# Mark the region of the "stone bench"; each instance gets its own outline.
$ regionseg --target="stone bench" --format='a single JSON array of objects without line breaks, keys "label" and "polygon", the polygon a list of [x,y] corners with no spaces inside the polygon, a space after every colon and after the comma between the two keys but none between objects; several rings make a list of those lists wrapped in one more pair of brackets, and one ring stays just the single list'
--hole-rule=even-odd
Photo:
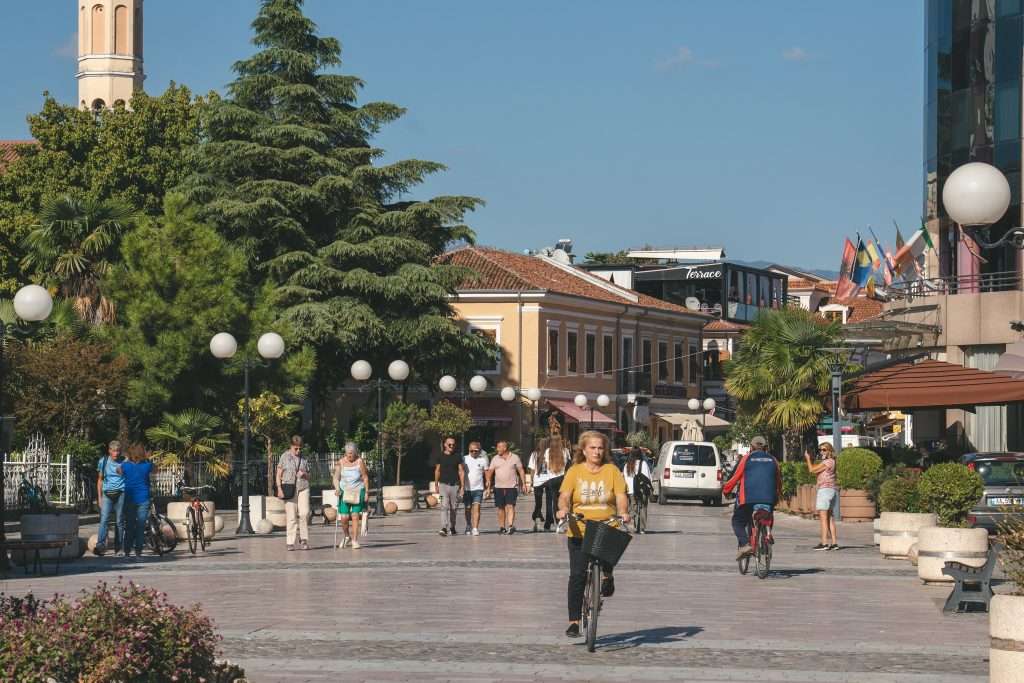
[{"label": "stone bench", "polygon": [[[32,553],[31,569],[33,574],[43,575],[41,554],[41,550],[56,549],[62,549],[72,541],[77,542],[77,538],[65,539],[41,540],[21,540],[5,541],[2,549],[5,560],[7,551],[20,551],[24,553]],[[54,576],[59,573],[61,554],[57,553]],[[30,564],[27,559],[24,564],[26,576],[30,573]],[[0,565],[7,565],[4,560]]]}]

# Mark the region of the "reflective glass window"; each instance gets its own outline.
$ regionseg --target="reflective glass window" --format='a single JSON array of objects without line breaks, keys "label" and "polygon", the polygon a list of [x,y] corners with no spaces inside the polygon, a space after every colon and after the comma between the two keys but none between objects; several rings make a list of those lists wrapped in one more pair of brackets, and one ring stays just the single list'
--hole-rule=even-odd
[{"label": "reflective glass window", "polygon": [[559,330],[556,326],[548,329],[548,372],[557,373],[559,368]]},{"label": "reflective glass window", "polygon": [[970,57],[969,53],[970,41],[970,31],[960,31],[955,33],[952,45],[951,66],[951,85],[954,90],[961,90],[970,86],[969,75]]},{"label": "reflective glass window", "polygon": [[970,34],[969,63],[969,78],[971,85],[982,85],[994,81],[995,41],[995,24],[990,21],[984,21],[976,24],[972,27]]},{"label": "reflective glass window", "polygon": [[585,372],[588,374],[594,374],[596,370],[596,334],[587,332],[585,336]]},{"label": "reflective glass window", "polygon": [[952,136],[951,143],[953,152],[963,151],[964,160],[966,161],[966,154],[969,143],[970,129],[969,105],[970,97],[970,90],[953,91],[951,99],[951,128]]},{"label": "reflective glass window", "polygon": [[1004,172],[1017,171],[1021,171],[1021,145],[1019,140],[997,143],[994,148],[994,165]]},{"label": "reflective glass window", "polygon": [[745,303],[749,305],[753,305],[756,304],[757,289],[757,277],[752,273],[746,273],[746,280]]},{"label": "reflective glass window", "polygon": [[991,115],[994,97],[994,85],[974,87],[971,91],[970,106],[968,117],[970,158],[975,158],[977,154],[976,148],[992,144],[994,134]]},{"label": "reflective glass window", "polygon": [[567,332],[567,371],[571,373],[577,372],[578,344],[578,334],[573,331]]},{"label": "reflective glass window", "polygon": [[1007,17],[1015,15],[1020,15],[1024,9],[1022,0],[996,0],[996,17]]},{"label": "reflective glass window", "polygon": [[1019,80],[1021,75],[1022,53],[1022,18],[1018,16],[1000,20],[996,25],[995,54],[995,80],[999,82],[1007,80]]},{"label": "reflective glass window", "polygon": [[1021,86],[1019,78],[1017,80],[997,83],[995,87],[994,110],[995,136],[996,141],[1001,142],[1021,138]]},{"label": "reflective glass window", "polygon": [[676,383],[680,383],[684,382],[684,358],[683,345],[680,343],[675,343],[673,347],[673,352],[674,356],[673,363],[674,376],[673,378]]},{"label": "reflective glass window", "polygon": [[613,337],[610,335],[604,335],[603,340],[603,357],[602,372],[605,374],[610,374],[614,366],[613,355]]},{"label": "reflective glass window", "polygon": [[758,299],[758,306],[761,308],[768,308],[769,290],[769,279],[766,275],[759,278]]},{"label": "reflective glass window", "polygon": [[668,342],[658,342],[658,380],[661,382],[667,382],[669,379]]},{"label": "reflective glass window", "polygon": [[642,356],[643,372],[650,372],[652,363],[652,342],[648,339],[644,339],[642,342]]}]

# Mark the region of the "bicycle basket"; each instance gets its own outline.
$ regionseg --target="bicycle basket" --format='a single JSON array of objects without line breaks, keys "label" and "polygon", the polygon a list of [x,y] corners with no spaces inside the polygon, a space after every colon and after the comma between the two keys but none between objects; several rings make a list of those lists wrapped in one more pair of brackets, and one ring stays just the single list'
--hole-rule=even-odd
[{"label": "bicycle basket", "polygon": [[615,528],[605,523],[588,520],[585,523],[585,530],[582,545],[582,551],[585,555],[592,556],[609,566],[613,567],[617,564],[632,538],[629,533]]}]

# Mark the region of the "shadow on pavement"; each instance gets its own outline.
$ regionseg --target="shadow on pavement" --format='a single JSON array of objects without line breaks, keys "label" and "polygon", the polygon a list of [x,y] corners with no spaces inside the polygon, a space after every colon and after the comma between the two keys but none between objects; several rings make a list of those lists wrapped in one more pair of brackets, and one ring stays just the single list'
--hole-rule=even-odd
[{"label": "shadow on pavement", "polygon": [[767,578],[779,578],[786,579],[806,575],[811,575],[824,573],[826,571],[821,568],[807,568],[805,569],[774,569],[770,570]]},{"label": "shadow on pavement", "polygon": [[618,650],[634,648],[646,645],[652,645],[667,644],[681,641],[701,633],[705,629],[697,626],[688,626],[684,627],[660,627],[631,632],[601,636],[597,640],[597,645],[609,652]]}]

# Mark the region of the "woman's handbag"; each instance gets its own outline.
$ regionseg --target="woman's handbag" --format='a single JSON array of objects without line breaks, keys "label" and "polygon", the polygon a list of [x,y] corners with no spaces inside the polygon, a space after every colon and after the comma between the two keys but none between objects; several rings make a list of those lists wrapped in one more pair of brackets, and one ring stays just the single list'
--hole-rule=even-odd
[{"label": "woman's handbag", "polygon": [[348,505],[357,505],[361,503],[361,493],[362,489],[357,488],[351,489],[346,488],[343,493],[342,501]]}]

